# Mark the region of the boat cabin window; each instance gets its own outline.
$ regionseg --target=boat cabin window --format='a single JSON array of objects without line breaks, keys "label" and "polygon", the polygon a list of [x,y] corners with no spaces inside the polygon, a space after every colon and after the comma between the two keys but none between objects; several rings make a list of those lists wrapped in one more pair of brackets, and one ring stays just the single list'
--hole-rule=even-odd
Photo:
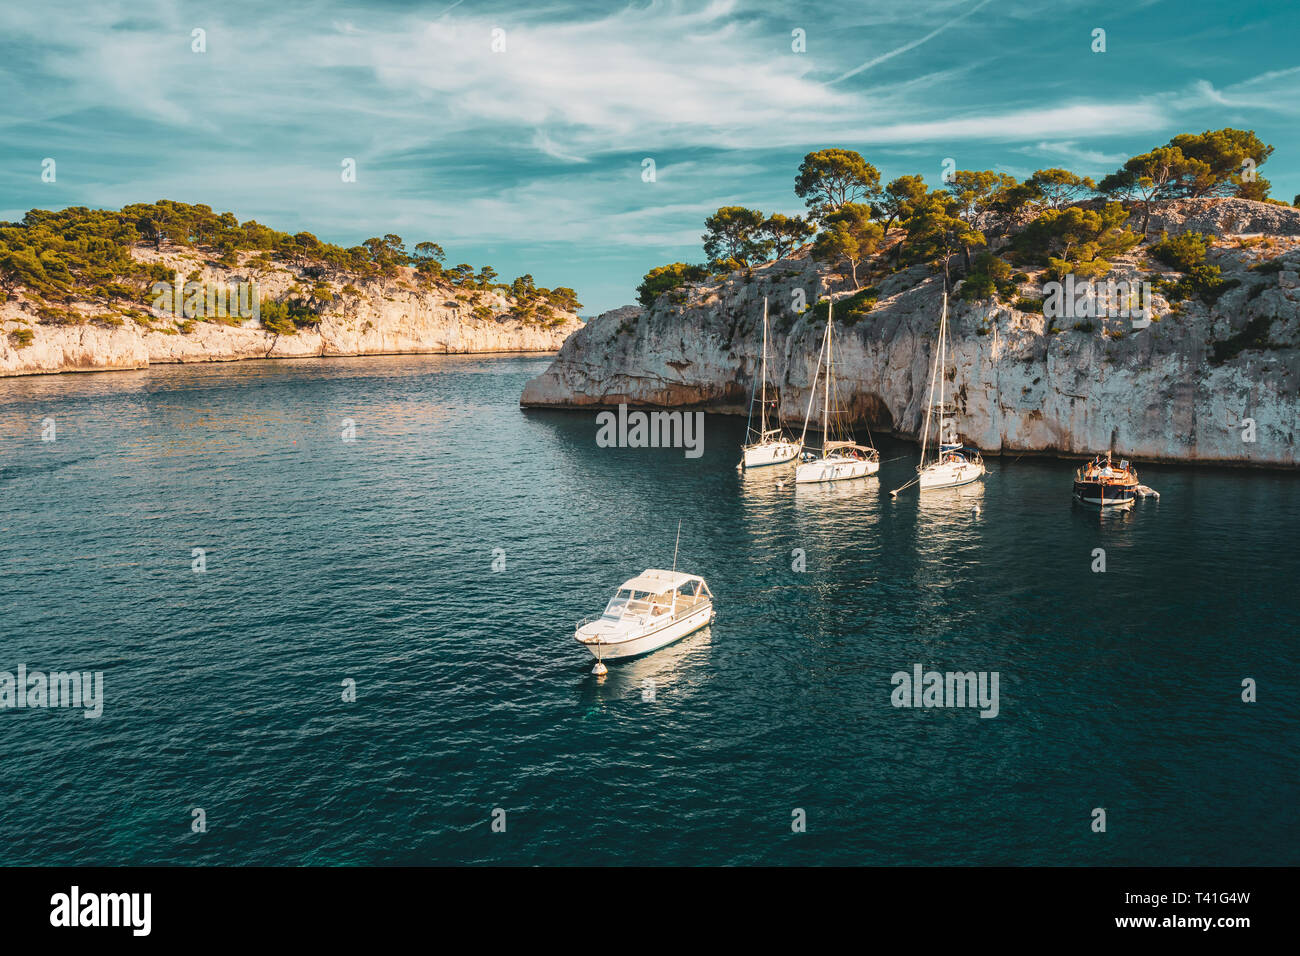
[{"label": "boat cabin window", "polygon": [[610,620],[616,620],[620,619],[626,606],[631,599],[633,592],[629,589],[620,589],[617,593],[610,601],[603,615],[604,618]]},{"label": "boat cabin window", "polygon": [[620,589],[615,596],[609,603],[603,615],[606,620],[620,620],[626,611],[635,614],[644,614],[649,610],[653,596],[650,592],[630,589]]},{"label": "boat cabin window", "polygon": [[678,592],[681,596],[688,597],[695,597],[699,592],[699,581],[690,581],[683,584],[678,588]]}]

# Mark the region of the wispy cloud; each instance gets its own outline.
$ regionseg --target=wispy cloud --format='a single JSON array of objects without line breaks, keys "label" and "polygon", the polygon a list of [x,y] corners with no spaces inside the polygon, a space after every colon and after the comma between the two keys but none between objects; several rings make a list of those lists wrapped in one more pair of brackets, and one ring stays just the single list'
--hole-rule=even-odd
[{"label": "wispy cloud", "polygon": [[980,0],[974,6],[970,7],[955,17],[942,23],[927,34],[871,59],[840,75],[832,82],[838,82],[857,75],[904,53],[909,52],[936,37],[953,26],[965,20],[986,6],[992,0]]},{"label": "wispy cloud", "polygon": [[1099,169],[1112,170],[1125,162],[1130,154],[1123,152],[1107,152],[1083,147],[1075,140],[1054,142],[1042,141],[1030,146],[1018,147],[1016,151],[1030,155],[1050,157],[1057,161],[1062,162],[1077,172],[1089,172]]}]

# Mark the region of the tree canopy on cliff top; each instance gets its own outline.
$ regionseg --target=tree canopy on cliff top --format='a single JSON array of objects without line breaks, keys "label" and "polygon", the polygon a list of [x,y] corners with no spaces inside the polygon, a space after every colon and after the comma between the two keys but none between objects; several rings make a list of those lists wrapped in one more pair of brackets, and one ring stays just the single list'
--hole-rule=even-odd
[{"label": "tree canopy on cliff top", "polygon": [[[1023,181],[992,170],[954,170],[940,189],[931,191],[920,175],[903,175],[881,187],[879,170],[855,151],[831,147],[806,154],[795,178],[794,193],[808,205],[808,220],[737,206],[725,206],[707,219],[703,239],[707,265],[675,263],[652,270],[638,288],[638,299],[649,308],[660,295],[717,274],[751,267],[773,254],[779,259],[814,235],[813,256],[823,262],[846,264],[856,289],[862,286],[857,270],[868,257],[890,247],[890,236],[896,225],[903,234],[892,244],[891,267],[896,269],[926,261],[943,267],[960,252],[967,275],[980,274],[983,289],[1006,270],[990,260],[1003,255],[1027,264],[1046,265],[1053,274],[1073,271],[1090,276],[1110,271],[1106,257],[1124,252],[1143,238],[1126,227],[1131,212],[1142,211],[1142,234],[1146,233],[1153,203],[1166,198],[1230,196],[1268,202],[1269,183],[1256,172],[1274,151],[1253,132],[1229,128],[1176,135],[1165,145],[1133,157],[1100,182],[1059,167],[1038,170]],[[1020,234],[1002,253],[981,253],[978,268],[972,252],[988,246],[991,237],[1005,237],[1015,230]]]},{"label": "tree canopy on cliff top", "polygon": [[445,253],[438,243],[423,241],[409,253],[402,238],[390,233],[347,248],[320,240],[310,232],[280,232],[251,219],[241,224],[232,212],[215,213],[209,205],[160,200],[154,203],[131,204],[117,211],[70,207],[60,211],[30,210],[19,223],[0,223],[0,296],[7,297],[23,290],[38,301],[145,302],[153,282],[172,279],[171,270],[160,264],[140,261],[131,255],[132,248],[143,244],[158,250],[182,248],[203,252],[213,265],[228,268],[269,269],[277,262],[313,281],[335,278],[361,282],[397,276],[403,267],[411,267],[422,283],[442,282],[448,285],[478,291],[499,290],[517,299],[517,308],[532,313],[552,307],[573,311],[580,307],[572,288],[539,288],[530,276],[520,277],[510,284],[496,282],[497,273],[487,265],[476,271],[467,264],[444,270]]}]

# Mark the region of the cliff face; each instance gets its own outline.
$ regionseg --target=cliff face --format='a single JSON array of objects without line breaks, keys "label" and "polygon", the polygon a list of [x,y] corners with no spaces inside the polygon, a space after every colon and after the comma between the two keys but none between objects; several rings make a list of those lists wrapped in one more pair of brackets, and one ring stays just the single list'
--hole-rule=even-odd
[{"label": "cliff face", "polygon": [[[1158,320],[1137,331],[1129,318],[1091,319],[1092,330],[1074,329],[1072,319],[1056,319],[991,301],[950,303],[950,343],[945,391],[955,401],[959,429],[967,440],[990,453],[1040,453],[1086,456],[1111,447],[1138,460],[1193,461],[1291,467],[1297,464],[1295,440],[1300,418],[1300,210],[1233,199],[1171,202],[1151,215],[1151,233],[1196,230],[1219,236],[1208,259],[1238,284],[1211,306],[1189,298],[1175,312],[1159,294],[1152,299]],[[804,252],[688,291],[679,305],[662,296],[653,310],[627,307],[599,316],[567,341],[550,369],[527,385],[520,403],[526,406],[698,405],[744,415],[761,355],[761,316],[764,295],[770,312],[769,376],[779,384],[781,416],[796,433],[802,428],[825,322],[791,310],[798,289],[810,304],[819,285],[839,298],[852,292],[852,283],[812,262]],[[916,438],[923,426],[930,370],[941,307],[942,277],[921,265],[878,281],[879,302],[854,324],[836,322],[836,377],[842,401],[875,430]],[[1143,279],[1172,271],[1146,259],[1143,246],[1114,261],[1113,279]],[[1023,296],[1041,296],[1041,271],[1020,284]]]},{"label": "cliff face", "polygon": [[[363,285],[346,293],[346,279],[328,282],[336,298],[324,310],[318,326],[276,336],[251,320],[187,322],[167,313],[140,305],[135,317],[84,304],[72,305],[85,320],[77,324],[55,324],[39,319],[31,308],[13,300],[0,305],[0,376],[139,368],[155,363],[209,362],[262,358],[524,351],[554,351],[582,324],[575,314],[557,311],[553,323],[524,323],[505,315],[513,303],[498,292],[469,294],[448,286],[419,287],[409,269],[400,276]],[[296,284],[316,284],[282,268],[251,274],[245,269],[224,270],[207,265],[190,250],[161,254],[139,250],[137,257],[163,263],[185,277],[198,268],[202,284],[228,286],[252,277],[261,297],[280,298]]]}]

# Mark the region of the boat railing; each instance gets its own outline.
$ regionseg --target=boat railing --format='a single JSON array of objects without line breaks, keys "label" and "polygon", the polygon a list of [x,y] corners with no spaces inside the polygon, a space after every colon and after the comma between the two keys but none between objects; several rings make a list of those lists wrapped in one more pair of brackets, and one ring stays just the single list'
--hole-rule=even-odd
[{"label": "boat railing", "polygon": [[1096,460],[1083,464],[1076,472],[1075,481],[1105,484],[1116,484],[1137,483],[1136,471],[1131,465],[1125,466],[1099,464]]},{"label": "boat railing", "polygon": [[[712,600],[708,595],[700,594],[691,597],[679,596],[675,602],[626,609],[621,620],[632,621],[644,625],[651,623],[666,613],[674,617],[690,612],[698,606]],[[575,624],[575,631],[604,618],[604,613],[586,616]]]},{"label": "boat railing", "polygon": [[684,612],[688,612],[703,602],[710,600],[706,595],[700,594],[690,597],[679,597],[674,608],[674,614],[679,614]]}]

